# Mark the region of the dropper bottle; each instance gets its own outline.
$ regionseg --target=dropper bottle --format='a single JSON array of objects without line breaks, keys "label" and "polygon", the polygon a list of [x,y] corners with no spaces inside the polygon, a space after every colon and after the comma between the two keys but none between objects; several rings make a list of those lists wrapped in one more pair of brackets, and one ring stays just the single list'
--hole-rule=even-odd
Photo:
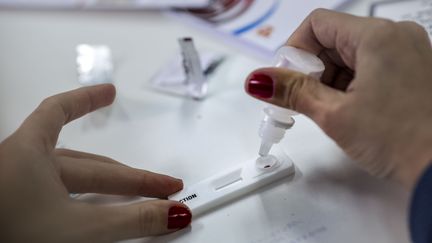
[{"label": "dropper bottle", "polygon": [[[262,159],[269,156],[269,153],[273,145],[279,143],[284,136],[287,129],[291,128],[294,125],[295,121],[292,116],[298,114],[295,111],[273,105],[269,105],[263,109],[265,114],[259,129],[259,135],[262,139],[259,151],[260,159]],[[289,46],[283,46],[276,53],[274,61],[274,67],[285,68],[305,74],[315,78],[319,79],[324,71],[325,67],[322,61],[316,56],[303,50]]]}]

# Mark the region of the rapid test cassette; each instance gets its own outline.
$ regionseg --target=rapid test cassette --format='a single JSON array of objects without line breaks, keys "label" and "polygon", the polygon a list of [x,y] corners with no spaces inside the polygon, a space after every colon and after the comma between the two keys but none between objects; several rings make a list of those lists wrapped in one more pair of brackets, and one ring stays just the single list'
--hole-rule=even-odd
[{"label": "rapid test cassette", "polygon": [[283,178],[294,176],[295,172],[295,167],[291,159],[280,149],[275,149],[272,155],[265,157],[255,158],[228,170],[222,172],[216,175],[206,179],[194,185],[185,187],[185,189],[177,193],[170,196],[169,199],[181,202],[187,205],[195,216],[200,215],[209,210],[233,200],[262,187]]}]

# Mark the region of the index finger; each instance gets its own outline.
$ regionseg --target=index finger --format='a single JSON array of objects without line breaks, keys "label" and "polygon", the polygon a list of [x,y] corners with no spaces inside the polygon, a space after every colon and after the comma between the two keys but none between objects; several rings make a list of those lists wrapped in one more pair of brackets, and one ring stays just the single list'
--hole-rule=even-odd
[{"label": "index finger", "polygon": [[345,63],[349,68],[354,69],[356,52],[359,43],[364,33],[370,25],[370,21],[375,21],[371,18],[359,17],[337,12],[324,9],[317,9],[312,12],[302,23],[287,41],[287,45],[293,46],[318,55],[323,51],[327,49],[335,49]]},{"label": "index finger", "polygon": [[29,137],[31,142],[41,143],[45,149],[51,149],[55,147],[59,132],[65,124],[99,108],[106,106],[112,103],[115,97],[115,87],[109,83],[100,85],[85,87],[52,96],[44,100],[37,108],[24,122],[18,132],[24,132]]}]

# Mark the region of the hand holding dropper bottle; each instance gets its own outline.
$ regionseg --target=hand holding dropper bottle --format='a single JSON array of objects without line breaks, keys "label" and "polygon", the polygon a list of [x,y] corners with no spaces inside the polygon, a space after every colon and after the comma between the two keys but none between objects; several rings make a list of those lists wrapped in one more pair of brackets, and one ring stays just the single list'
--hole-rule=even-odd
[{"label": "hand holding dropper bottle", "polygon": [[[291,116],[298,114],[295,111],[269,104],[264,110],[265,115],[261,123],[259,130],[259,135],[261,138],[261,145],[259,151],[259,157],[257,160],[257,166],[259,167],[272,166],[272,162],[276,163],[275,161],[269,153],[273,145],[279,143],[284,136],[287,129],[291,128],[294,125],[295,121]],[[316,56],[303,50],[289,46],[282,46],[277,52],[275,58],[274,67],[285,68],[305,74],[313,77],[319,79],[324,71],[325,67],[322,61]]]}]

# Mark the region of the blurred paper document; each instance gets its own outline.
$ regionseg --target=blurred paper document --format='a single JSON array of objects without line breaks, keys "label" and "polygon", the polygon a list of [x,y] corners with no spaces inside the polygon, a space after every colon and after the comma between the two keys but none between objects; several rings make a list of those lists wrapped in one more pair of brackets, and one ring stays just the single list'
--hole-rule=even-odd
[{"label": "blurred paper document", "polygon": [[173,7],[180,8],[200,8],[208,6],[211,0],[0,0],[0,7],[33,8],[89,8],[116,9],[131,9],[162,8],[169,8]]},{"label": "blurred paper document", "polygon": [[227,40],[242,47],[249,46],[250,51],[261,54],[260,56],[271,57],[278,47],[285,43],[288,38],[310,12],[317,8],[323,8],[334,9],[349,0],[309,0],[305,1],[293,0],[234,0],[228,1],[224,0],[216,1],[211,2],[209,7],[201,9],[194,9],[173,11],[174,15],[192,24],[199,25],[210,31],[218,33]]}]

